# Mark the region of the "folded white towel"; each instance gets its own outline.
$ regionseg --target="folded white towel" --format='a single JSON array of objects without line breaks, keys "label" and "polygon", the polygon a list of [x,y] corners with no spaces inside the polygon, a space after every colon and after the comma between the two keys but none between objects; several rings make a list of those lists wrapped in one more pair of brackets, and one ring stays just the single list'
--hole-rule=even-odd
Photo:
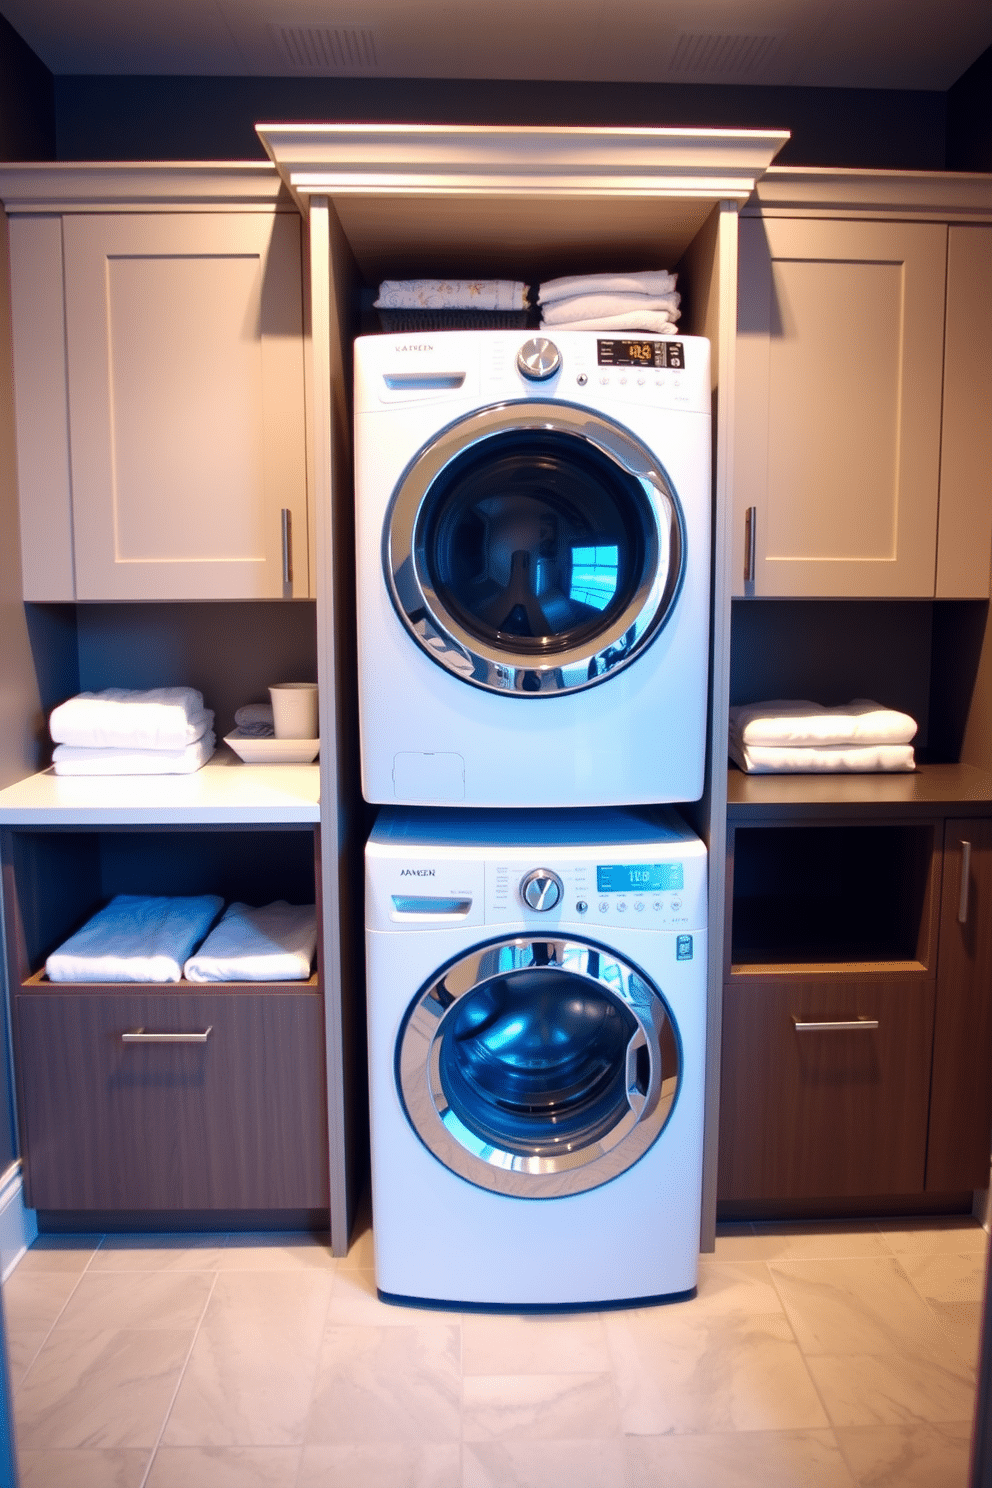
[{"label": "folded white towel", "polygon": [[677,275],[669,272],[648,270],[629,274],[612,274],[608,273],[560,277],[540,284],[538,297],[541,304],[546,305],[554,301],[573,296],[604,293],[640,294],[661,296],[670,294],[676,289]]},{"label": "folded white towel", "polygon": [[910,715],[887,708],[871,700],[856,699],[843,705],[828,708],[807,700],[776,700],[732,707],[730,711],[730,732],[746,745],[770,745],[907,744],[915,737],[918,725]]},{"label": "folded white towel", "polygon": [[644,310],[561,322],[551,325],[542,320],[541,329],[558,330],[630,330],[665,335],[677,335],[678,327],[666,313]]},{"label": "folded white towel", "polygon": [[909,771],[916,769],[913,746],[904,744],[840,745],[813,747],[791,746],[744,745],[731,736],[728,751],[731,759],[744,771],[750,773],[826,773],[849,772]]},{"label": "folded white towel", "polygon": [[189,687],[165,687],[149,690],[117,689],[81,693],[55,708],[50,716],[50,732],[54,743],[90,748],[126,747],[132,749],[169,750],[182,749],[199,739],[213,725],[214,713],[205,708],[202,693]]},{"label": "folded white towel", "polygon": [[384,281],[380,283],[378,297],[374,302],[375,308],[463,309],[492,310],[521,310],[527,307],[527,287],[523,282],[498,280],[425,280]]},{"label": "folded white towel", "polygon": [[185,978],[195,982],[307,980],[316,946],[317,934],[315,905],[294,906],[282,900],[256,909],[241,903],[232,903],[197,952],[185,964]]},{"label": "folded white towel", "polygon": [[159,750],[136,748],[88,748],[62,744],[53,751],[53,764],[57,776],[73,776],[173,775],[195,773],[210,759],[216,749],[216,735],[211,729],[191,745],[173,750]]},{"label": "folded white towel", "polygon": [[46,973],[51,982],[179,982],[184,963],[205,935],[224,903],[219,896],[162,897],[118,895],[46,959]]},{"label": "folded white towel", "polygon": [[615,294],[601,294],[583,295],[557,300],[542,308],[543,322],[549,326],[566,322],[591,319],[633,311],[664,312],[669,320],[678,321],[680,297],[677,293],[665,296],[646,296]]}]

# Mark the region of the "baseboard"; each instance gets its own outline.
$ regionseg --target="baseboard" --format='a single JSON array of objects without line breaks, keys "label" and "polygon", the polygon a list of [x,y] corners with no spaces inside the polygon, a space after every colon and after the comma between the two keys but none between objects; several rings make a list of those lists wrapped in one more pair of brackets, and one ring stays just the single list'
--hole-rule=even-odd
[{"label": "baseboard", "polygon": [[38,1231],[36,1212],[24,1206],[21,1164],[17,1159],[0,1177],[0,1281],[6,1281],[26,1251],[37,1237]]}]

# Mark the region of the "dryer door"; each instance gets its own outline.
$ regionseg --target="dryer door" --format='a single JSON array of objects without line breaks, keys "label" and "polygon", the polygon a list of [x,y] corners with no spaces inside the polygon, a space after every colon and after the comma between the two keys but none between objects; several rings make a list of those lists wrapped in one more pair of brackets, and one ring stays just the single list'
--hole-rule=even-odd
[{"label": "dryer door", "polygon": [[480,1187],[516,1197],[555,1198],[596,1188],[631,1167],[658,1138],[673,1110],[682,1076],[679,1037],[667,1002],[642,972],[602,945],[583,940],[512,937],[478,947],[454,961],[418,993],[401,1028],[396,1057],[397,1080],[406,1115],[427,1147],[446,1167]]},{"label": "dryer door", "polygon": [[678,599],[685,567],[685,523],[677,495],[659,461],[622,425],[585,407],[553,400],[496,404],[454,421],[418,452],[397,484],[387,520],[384,549],[385,575],[396,610],[413,639],[431,659],[466,682],[491,691],[529,696],[568,693],[602,681],[634,660],[666,624]]}]

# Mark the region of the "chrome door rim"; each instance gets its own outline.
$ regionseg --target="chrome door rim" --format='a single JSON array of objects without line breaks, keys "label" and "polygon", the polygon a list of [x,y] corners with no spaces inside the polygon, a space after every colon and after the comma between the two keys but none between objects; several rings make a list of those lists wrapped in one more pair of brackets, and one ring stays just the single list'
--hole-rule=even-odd
[{"label": "chrome door rim", "polygon": [[[413,639],[435,663],[467,683],[505,695],[535,697],[563,695],[600,683],[629,665],[661,631],[673,611],[683,584],[686,552],[685,524],[680,502],[663,467],[625,427],[604,414],[567,402],[530,399],[492,405],[457,419],[433,436],[410,461],[397,484],[384,526],[383,563],[386,581],[396,612]],[[644,578],[632,598],[592,644],[553,652],[545,663],[513,659],[469,632],[438,596],[430,579],[424,542],[424,506],[432,485],[453,459],[485,441],[521,429],[562,433],[589,444],[633,479],[643,511],[647,553]]]},{"label": "chrome door rim", "polygon": [[[682,1061],[679,1035],[666,1000],[641,970],[605,946],[573,937],[551,939],[520,935],[489,942],[459,956],[438,972],[419,990],[407,1013],[397,1044],[395,1076],[406,1115],[420,1139],[444,1166],[476,1186],[509,1196],[544,1199],[568,1196],[602,1186],[634,1165],[658,1139],[672,1113],[681,1083]],[[451,1015],[461,1000],[507,969],[492,967],[493,954],[511,950],[513,970],[542,968],[584,978],[631,1012],[638,1028],[628,1047],[628,1109],[612,1129],[587,1145],[550,1157],[536,1157],[495,1147],[467,1128],[451,1107],[442,1084],[440,1066],[441,1047]],[[646,1049],[650,1072],[646,1090],[635,1090],[629,1083],[630,1059],[635,1046]],[[597,955],[597,973],[589,972],[590,953]]]}]

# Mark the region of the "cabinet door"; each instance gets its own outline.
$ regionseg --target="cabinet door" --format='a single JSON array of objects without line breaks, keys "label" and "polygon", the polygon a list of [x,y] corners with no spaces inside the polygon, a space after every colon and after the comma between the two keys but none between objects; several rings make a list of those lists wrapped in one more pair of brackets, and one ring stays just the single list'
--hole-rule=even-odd
[{"label": "cabinet door", "polygon": [[[300,224],[296,214],[228,213],[81,215],[64,219],[65,289],[76,595],[79,600],[265,598],[309,595]],[[292,532],[291,580],[284,575],[283,511]]]},{"label": "cabinet door", "polygon": [[[934,996],[930,979],[898,977],[829,980],[799,975],[744,980],[727,985],[724,1000],[721,1113],[718,1194],[720,1200],[855,1198],[875,1195],[920,1193],[923,1186]],[[837,1025],[868,1019],[865,1028],[845,1029]]]},{"label": "cabinet door", "polygon": [[[774,596],[926,597],[934,594],[938,505],[946,229],[943,225],[772,219],[741,221],[735,429],[735,593]],[[754,508],[753,571],[745,583],[745,523]]]},{"label": "cabinet door", "polygon": [[[233,992],[199,995],[183,992],[21,994],[17,999],[19,1074],[23,1119],[22,1135],[28,1203],[36,1208],[100,1210],[318,1209],[328,1206],[328,1184],[322,1000],[316,991]],[[201,1043],[123,1043],[122,1034],[136,1030],[200,1034],[210,1028],[209,1037]]]},{"label": "cabinet door", "polygon": [[992,555],[992,227],[955,225],[949,229],[938,553],[936,594],[938,598],[988,598]]},{"label": "cabinet door", "polygon": [[943,884],[937,972],[937,986],[926,1188],[937,1192],[984,1188],[989,1184],[992,1137],[992,820],[948,820],[945,830]]}]

